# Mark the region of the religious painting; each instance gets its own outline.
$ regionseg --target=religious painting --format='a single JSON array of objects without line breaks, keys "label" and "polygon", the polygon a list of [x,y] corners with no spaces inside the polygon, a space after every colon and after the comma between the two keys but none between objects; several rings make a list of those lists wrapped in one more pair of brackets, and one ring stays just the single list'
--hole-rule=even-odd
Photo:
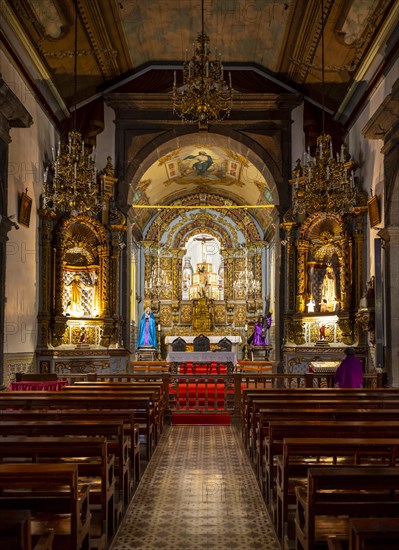
[{"label": "religious painting", "polygon": [[378,225],[381,221],[380,217],[379,204],[378,197],[379,196],[375,195],[369,199],[367,203],[368,205],[368,209],[370,224],[371,227],[374,227]]},{"label": "religious painting", "polygon": [[18,218],[18,222],[24,226],[29,227],[30,223],[31,210],[32,206],[32,198],[27,195],[27,188],[26,191],[21,194]]}]

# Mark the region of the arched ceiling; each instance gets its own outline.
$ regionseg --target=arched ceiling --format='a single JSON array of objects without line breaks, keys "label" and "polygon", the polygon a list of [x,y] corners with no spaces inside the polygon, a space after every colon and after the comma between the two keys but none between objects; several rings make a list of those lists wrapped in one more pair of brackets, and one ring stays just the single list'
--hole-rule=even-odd
[{"label": "arched ceiling", "polygon": [[[122,85],[130,92],[170,92],[175,68],[179,82],[186,49],[191,53],[192,44],[201,30],[201,0],[76,0],[78,11],[78,31],[77,102],[86,102],[98,94]],[[322,79],[321,12],[322,0],[204,0],[204,30],[209,35],[211,49],[220,51],[226,69],[231,71],[234,90],[240,92],[267,92],[296,91],[321,105],[323,99]],[[333,113],[342,113],[357,88],[363,91],[395,53],[398,33],[399,5],[396,0],[323,0],[324,12],[325,74],[324,103]],[[74,104],[74,0],[3,0],[0,17],[2,42],[47,106],[60,120],[69,114],[69,110]]]},{"label": "arched ceiling", "polygon": [[166,143],[161,147],[154,150],[143,162],[130,183],[128,205],[132,205],[135,211],[135,220],[143,229],[155,210],[140,208],[140,206],[173,205],[185,204],[186,208],[200,204],[207,204],[227,208],[241,205],[260,206],[250,212],[264,232],[271,223],[273,216],[273,207],[279,203],[278,191],[272,176],[266,164],[257,157],[254,152],[230,138],[213,134],[197,132]]}]

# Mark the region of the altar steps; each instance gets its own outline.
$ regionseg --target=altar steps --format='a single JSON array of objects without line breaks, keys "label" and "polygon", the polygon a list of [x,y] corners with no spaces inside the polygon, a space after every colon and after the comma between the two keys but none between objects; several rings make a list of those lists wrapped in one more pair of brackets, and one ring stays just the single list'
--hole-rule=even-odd
[{"label": "altar steps", "polygon": [[227,410],[227,401],[233,402],[234,398],[234,390],[226,388],[224,376],[227,374],[227,365],[220,365],[216,373],[216,365],[208,365],[187,363],[180,365],[179,370],[181,378],[177,387],[170,387],[169,392],[173,400],[173,409],[171,420],[173,425],[230,425],[230,414]]},{"label": "altar steps", "polygon": [[223,412],[219,413],[199,412],[186,412],[177,412],[172,414],[171,419],[171,424],[175,426],[196,425],[201,425],[205,426],[210,425],[218,425],[229,426],[231,423],[231,414]]}]

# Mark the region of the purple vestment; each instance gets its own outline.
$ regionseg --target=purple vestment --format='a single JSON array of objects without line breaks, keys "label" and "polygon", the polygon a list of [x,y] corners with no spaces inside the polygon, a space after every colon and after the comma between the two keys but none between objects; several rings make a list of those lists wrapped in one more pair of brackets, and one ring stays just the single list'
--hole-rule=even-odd
[{"label": "purple vestment", "polygon": [[263,328],[263,322],[261,321],[257,321],[254,326],[253,342],[252,342],[254,346],[262,346],[267,345],[267,340],[266,338],[262,336]]},{"label": "purple vestment", "polygon": [[363,370],[362,365],[359,359],[354,356],[346,356],[342,361],[338,368],[336,370],[334,376],[334,384],[341,388],[359,388],[363,387]]}]

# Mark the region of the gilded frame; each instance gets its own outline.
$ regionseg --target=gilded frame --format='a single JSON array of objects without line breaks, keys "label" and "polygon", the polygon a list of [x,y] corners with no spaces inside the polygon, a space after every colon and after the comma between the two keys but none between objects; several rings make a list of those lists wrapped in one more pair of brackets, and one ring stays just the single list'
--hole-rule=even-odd
[{"label": "gilded frame", "polygon": [[21,193],[19,209],[18,218],[18,222],[24,226],[29,227],[30,223],[31,212],[32,204],[32,198],[28,196],[26,192]]},{"label": "gilded frame", "polygon": [[374,195],[367,201],[370,226],[374,227],[379,224],[381,220],[380,215],[378,195]]}]

